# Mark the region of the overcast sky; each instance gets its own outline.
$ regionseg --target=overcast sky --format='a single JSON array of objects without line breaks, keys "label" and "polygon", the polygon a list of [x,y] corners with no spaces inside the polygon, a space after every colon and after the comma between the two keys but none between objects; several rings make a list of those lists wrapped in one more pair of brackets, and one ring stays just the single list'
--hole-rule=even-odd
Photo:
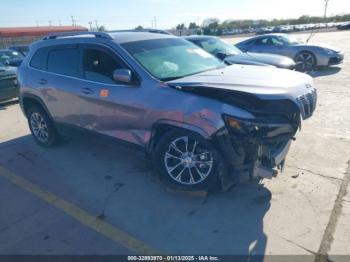
[{"label": "overcast sky", "polygon": [[[152,21],[156,17],[158,28],[165,29],[175,27],[178,23],[201,22],[206,18],[216,17],[221,20],[232,19],[255,19],[294,18],[304,15],[310,15],[323,16],[324,0],[121,0],[18,0],[1,0],[1,6],[0,27],[21,26],[49,25],[49,21],[51,20],[52,25],[71,25],[71,15],[77,20],[77,24],[89,27],[89,21],[93,21],[97,20],[99,25],[105,25],[108,30],[117,29],[126,29],[133,28],[139,25],[146,27],[151,27]],[[350,13],[350,0],[330,0],[328,15]]]}]

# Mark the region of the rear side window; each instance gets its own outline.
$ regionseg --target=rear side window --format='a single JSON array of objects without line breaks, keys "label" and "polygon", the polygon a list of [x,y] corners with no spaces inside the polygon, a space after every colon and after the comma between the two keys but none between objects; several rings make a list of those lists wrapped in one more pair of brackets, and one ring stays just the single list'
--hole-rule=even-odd
[{"label": "rear side window", "polygon": [[31,66],[34,68],[42,70],[46,70],[47,66],[47,61],[48,49],[46,48],[42,48],[38,50],[37,50],[35,54],[33,56],[30,62],[30,66]]},{"label": "rear side window", "polygon": [[65,75],[69,76],[78,77],[80,76],[79,69],[79,60],[80,62],[79,49],[77,48],[64,48],[60,49],[56,49],[50,50],[48,57],[48,65],[47,70],[54,73]]}]

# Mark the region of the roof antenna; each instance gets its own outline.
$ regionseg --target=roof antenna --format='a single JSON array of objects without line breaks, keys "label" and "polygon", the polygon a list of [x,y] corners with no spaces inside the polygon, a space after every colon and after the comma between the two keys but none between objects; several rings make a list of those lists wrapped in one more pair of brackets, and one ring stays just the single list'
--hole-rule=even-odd
[{"label": "roof antenna", "polygon": [[307,44],[316,33],[314,27],[311,31],[310,35],[309,36],[306,41]]}]

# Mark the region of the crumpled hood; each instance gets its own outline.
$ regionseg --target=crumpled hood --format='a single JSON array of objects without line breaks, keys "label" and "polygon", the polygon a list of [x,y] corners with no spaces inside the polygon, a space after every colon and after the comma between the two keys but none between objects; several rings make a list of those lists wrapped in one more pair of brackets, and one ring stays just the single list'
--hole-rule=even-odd
[{"label": "crumpled hood", "polygon": [[308,88],[313,85],[313,80],[309,75],[289,70],[270,67],[255,66],[247,65],[232,65],[224,68],[209,71],[186,77],[167,82],[169,85],[174,86],[198,88],[202,87],[219,89],[231,91],[236,91],[246,93],[250,93],[262,98],[271,99],[277,99],[289,97],[295,99],[295,98],[308,92]]}]

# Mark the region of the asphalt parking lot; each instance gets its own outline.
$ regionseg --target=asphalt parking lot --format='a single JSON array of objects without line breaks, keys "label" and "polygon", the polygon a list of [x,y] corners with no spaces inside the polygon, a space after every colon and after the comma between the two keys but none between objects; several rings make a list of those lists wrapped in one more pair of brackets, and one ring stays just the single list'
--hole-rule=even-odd
[{"label": "asphalt parking lot", "polygon": [[[109,144],[84,136],[68,141],[53,149],[40,148],[31,137],[25,119],[17,103],[1,104],[0,110],[0,254],[155,254],[159,253],[176,254],[243,254],[307,255],[311,262],[316,253],[326,253],[330,255],[350,255],[350,185],[350,32],[317,33],[311,41],[323,42],[340,47],[345,53],[345,62],[340,66],[313,72],[315,84],[318,90],[318,107],[314,117],[305,122],[290,151],[284,172],[272,180],[244,183],[228,192],[220,192],[203,197],[169,193],[161,183],[143,154],[117,144]],[[237,42],[240,38],[231,38],[230,42]],[[346,258],[334,257],[335,261]]]}]

